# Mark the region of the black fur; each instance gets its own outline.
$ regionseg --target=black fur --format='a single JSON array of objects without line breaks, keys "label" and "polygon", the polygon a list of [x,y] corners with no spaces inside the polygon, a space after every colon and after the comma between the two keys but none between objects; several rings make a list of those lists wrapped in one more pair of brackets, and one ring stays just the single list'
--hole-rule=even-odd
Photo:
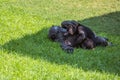
[{"label": "black fur", "polygon": [[66,29],[67,29],[67,30],[70,36],[71,35],[79,35],[80,38],[81,36],[81,41],[87,38],[92,39],[94,42],[95,40],[95,36],[96,36],[93,31],[89,28],[81,24],[74,20],[65,20],[67,21],[63,21],[61,24],[62,27]]},{"label": "black fur", "polygon": [[[62,27],[66,29],[67,29],[68,33],[68,35],[78,35],[76,39],[76,42],[79,42],[77,43],[83,46],[83,47],[81,48],[86,47],[87,50],[87,48],[91,49],[95,47],[100,45],[103,46],[107,46],[108,44],[107,38],[99,37],[101,36],[96,36],[95,34],[90,28],[83,25],[74,20],[65,20],[67,21],[63,21],[61,24]],[[91,43],[91,47],[89,47],[87,47],[88,43],[89,45],[90,46]],[[83,45],[84,43],[84,47]]]},{"label": "black fur", "polygon": [[82,25],[76,21],[72,20],[67,20],[69,21],[63,21],[61,24],[62,27],[58,26],[53,26],[49,29],[49,33],[48,35],[49,39],[53,40],[51,41],[56,41],[60,43],[61,48],[67,52],[72,53],[74,51],[74,47],[80,47],[84,49],[92,49],[97,46],[108,46],[109,44],[108,39],[103,37],[98,36],[97,37],[91,29],[83,25]]}]

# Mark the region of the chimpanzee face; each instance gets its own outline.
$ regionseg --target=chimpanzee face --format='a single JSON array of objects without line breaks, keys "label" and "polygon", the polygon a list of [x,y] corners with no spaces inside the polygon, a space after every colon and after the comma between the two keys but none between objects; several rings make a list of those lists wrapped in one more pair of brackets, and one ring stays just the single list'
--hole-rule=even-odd
[{"label": "chimpanzee face", "polygon": [[67,33],[67,30],[59,26],[52,26],[49,31],[49,35],[48,35],[50,39],[52,39],[54,41],[59,41],[59,39],[64,37],[64,33]]},{"label": "chimpanzee face", "polygon": [[76,32],[77,28],[77,27],[79,24],[79,23],[73,20],[66,20],[68,21],[63,21],[61,24],[62,27],[67,29],[68,32],[72,35]]}]

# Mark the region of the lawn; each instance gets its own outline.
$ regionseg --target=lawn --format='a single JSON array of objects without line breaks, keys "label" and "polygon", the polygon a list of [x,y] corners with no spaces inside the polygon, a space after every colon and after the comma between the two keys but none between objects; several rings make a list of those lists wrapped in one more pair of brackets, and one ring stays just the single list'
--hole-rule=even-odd
[{"label": "lawn", "polygon": [[[120,80],[120,0],[0,0],[0,80]],[[102,36],[110,38],[108,39],[116,46],[101,47],[97,47],[93,50],[85,50],[80,48],[76,48],[73,54],[69,54],[63,51],[60,47],[58,43],[52,42],[49,40],[47,36],[49,28],[53,25],[60,25],[63,20],[76,20],[85,25],[90,27],[96,34]]]}]

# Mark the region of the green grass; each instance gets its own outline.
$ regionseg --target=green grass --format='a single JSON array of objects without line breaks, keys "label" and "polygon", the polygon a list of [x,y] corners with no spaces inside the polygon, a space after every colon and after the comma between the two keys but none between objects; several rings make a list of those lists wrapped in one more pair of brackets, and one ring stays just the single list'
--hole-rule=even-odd
[{"label": "green grass", "polygon": [[[120,0],[0,0],[0,80],[120,80]],[[62,51],[58,43],[52,42],[47,38],[48,31],[51,25],[59,25],[63,20],[67,20],[72,19],[77,20],[81,23],[89,27],[97,33],[95,34],[102,36],[107,37],[117,46],[98,47],[93,50],[86,50],[79,48],[75,50],[73,54],[68,54]]]}]

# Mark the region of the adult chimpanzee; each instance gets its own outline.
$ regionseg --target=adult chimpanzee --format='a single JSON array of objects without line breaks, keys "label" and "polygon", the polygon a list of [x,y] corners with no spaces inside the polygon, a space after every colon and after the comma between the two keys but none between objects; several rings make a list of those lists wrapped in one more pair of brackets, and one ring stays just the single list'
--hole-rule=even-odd
[{"label": "adult chimpanzee", "polygon": [[[95,47],[96,46],[100,45],[103,46],[107,46],[108,44],[108,40],[109,39],[98,36],[96,36],[94,32],[88,27],[85,26],[74,20],[65,20],[67,21],[63,21],[61,24],[62,27],[66,29],[67,29],[68,32],[67,35],[79,35],[76,41],[79,41],[79,44],[84,43],[84,46],[87,46],[85,48],[87,49],[91,49]],[[88,45],[87,47],[88,42],[89,44],[93,44],[90,46]]]}]

